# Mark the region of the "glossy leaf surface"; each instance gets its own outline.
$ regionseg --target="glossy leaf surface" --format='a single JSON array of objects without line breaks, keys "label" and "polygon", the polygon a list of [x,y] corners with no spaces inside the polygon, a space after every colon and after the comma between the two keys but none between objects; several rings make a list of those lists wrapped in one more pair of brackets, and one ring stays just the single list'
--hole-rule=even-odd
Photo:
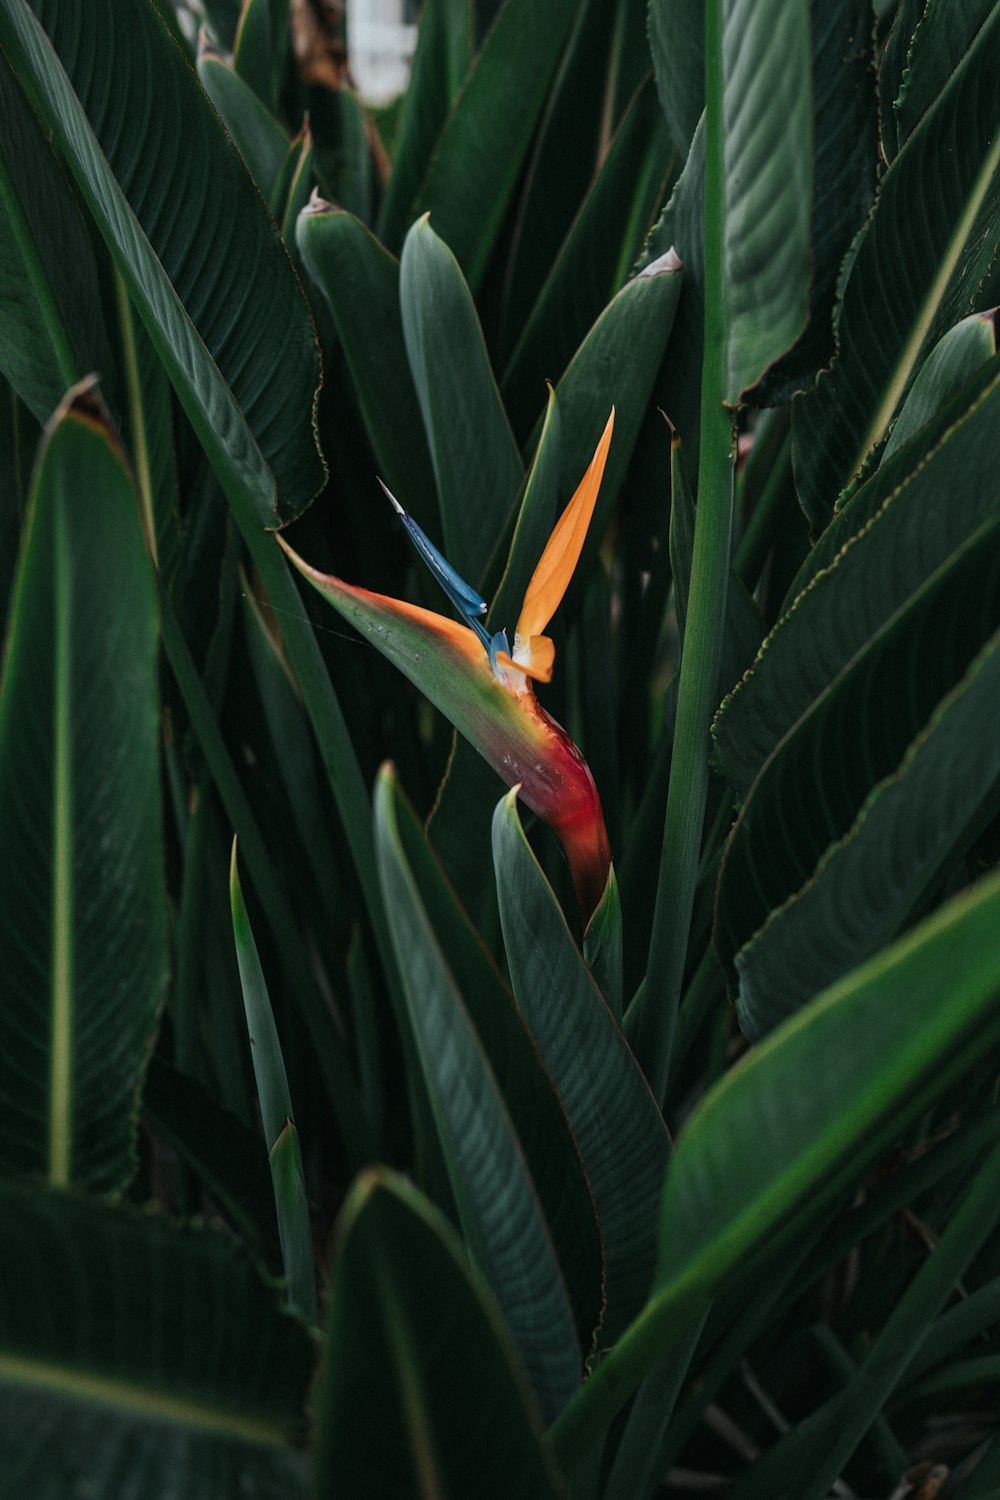
[{"label": "glossy leaf surface", "polygon": [[35,475],[11,613],[0,697],[0,826],[5,856],[0,872],[0,957],[6,1001],[0,1016],[0,1092],[3,1098],[0,1156],[6,1171],[99,1190],[121,1187],[133,1175],[138,1095],[163,996],[167,959],[159,785],[156,680],[157,615],[152,576],[130,479],[92,388],[78,387],[49,430]]}]

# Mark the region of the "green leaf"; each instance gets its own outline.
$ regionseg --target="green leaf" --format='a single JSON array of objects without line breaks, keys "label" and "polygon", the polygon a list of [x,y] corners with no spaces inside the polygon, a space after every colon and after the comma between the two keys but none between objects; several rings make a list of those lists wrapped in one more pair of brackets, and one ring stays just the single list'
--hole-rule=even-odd
[{"label": "green leaf", "polygon": [[[499,346],[505,359],[544,287],[564,241],[590,189],[611,131],[618,126],[620,109],[613,107],[609,95],[617,79],[612,76],[619,67],[626,68],[626,105],[648,69],[642,18],[603,0],[581,0],[540,119],[518,199],[510,239],[504,250],[503,293]],[[629,43],[639,52],[638,75],[633,83],[628,77]],[[595,108],[581,109],[581,100],[595,100]]]},{"label": "green leaf", "polygon": [[1000,11],[995,10],[947,86],[883,178],[873,214],[850,267],[838,321],[838,353],[830,373],[822,376],[813,394],[796,402],[793,426],[793,454],[801,503],[817,530],[827,520],[838,493],[859,474],[871,450],[880,444],[927,351],[955,322],[979,305],[980,287],[992,261],[1000,207],[1000,135],[992,128],[1000,107]]},{"label": "green leaf", "polygon": [[6,997],[0,1020],[0,1157],[7,1172],[46,1175],[51,1182],[105,1190],[126,1184],[134,1168],[138,1095],[162,1000],[166,973],[165,901],[159,787],[155,592],[128,473],[91,386],[76,387],[48,430],[33,481],[0,687],[0,824],[4,854],[0,878],[0,961]]},{"label": "green leaf", "polygon": [[529,1392],[495,1302],[472,1270],[451,1227],[413,1187],[383,1168],[365,1173],[355,1184],[339,1221],[325,1354],[314,1399],[316,1426],[311,1492],[316,1498],[342,1494],[367,1500],[419,1495],[507,1500],[507,1496],[555,1497],[562,1493]]},{"label": "green leaf", "polygon": [[527,476],[504,571],[489,610],[488,625],[490,630],[511,629],[516,621],[529,583],[557,519],[557,505],[561,467],[561,417],[555,390],[550,386],[546,412],[531,465]]},{"label": "green leaf", "polygon": [[[807,321],[812,180],[812,112],[809,15],[806,0],[721,0],[721,30],[705,53],[708,88],[722,88],[723,144],[722,221],[717,230],[722,260],[720,315],[726,343],[724,381],[727,404],[737,405],[741,397],[800,335]],[[706,203],[706,216],[716,210]]]},{"label": "green leaf", "polygon": [[293,1121],[293,1114],[284,1061],[265,980],[241,890],[237,862],[237,845],[234,837],[230,865],[230,896],[233,930],[252,1059],[266,1147],[271,1165],[279,1233],[290,1304],[297,1306],[311,1323],[317,1322],[316,1286],[309,1213],[300,1148]]},{"label": "green leaf", "polygon": [[114,368],[103,320],[93,250],[75,200],[5,57],[0,56],[0,289],[0,368],[41,424],[47,421],[69,386],[91,371],[99,374],[107,391],[112,389]]},{"label": "green leaf", "polygon": [[[713,726],[715,765],[737,791],[744,794],[768,755],[860,651],[866,648],[905,605],[919,606],[920,597],[940,571],[959,566],[967,548],[984,527],[999,523],[994,480],[1000,453],[997,418],[1000,407],[1000,379],[996,370],[985,368],[980,376],[986,392],[975,397],[959,419],[947,423],[936,447],[912,441],[857,492],[830,529],[830,540],[818,562],[811,556],[795,584],[802,587],[761,648],[753,668],[722,705]],[[940,494],[953,495],[952,505],[939,505]]]},{"label": "green leaf", "polygon": [[417,216],[414,205],[441,131],[468,70],[474,48],[473,7],[465,0],[427,0],[422,12],[411,76],[404,96],[397,145],[377,224],[379,238],[397,254],[409,225]]},{"label": "green leaf", "polygon": [[921,365],[884,448],[880,462],[883,463],[938,413],[946,404],[996,352],[996,334],[993,313],[975,313],[964,319],[944,335]]},{"label": "green leaf", "polygon": [[206,452],[252,504],[260,524],[272,525],[295,516],[319,489],[325,476],[311,421],[319,382],[318,353],[306,306],[265,206],[151,0],[96,0],[84,7],[66,7],[51,0],[1,0],[0,38],[16,70],[41,98],[50,127],[105,240]]},{"label": "green leaf", "polygon": [[593,455],[596,434],[603,429],[611,402],[616,406],[615,431],[600,492],[579,567],[581,574],[600,546],[634,450],[642,421],[670,335],[681,285],[680,262],[670,252],[644,268],[623,287],[597,319],[558,382],[556,390],[560,414],[560,504],[567,503]]},{"label": "green leaf", "polygon": [[899,91],[892,104],[898,142],[902,146],[946,85],[993,9],[995,0],[964,0],[963,5],[948,5],[945,0],[932,0],[924,5],[919,24],[915,27],[908,50],[906,66]]},{"label": "green leaf", "polygon": [[329,304],[365,427],[383,477],[406,509],[427,525],[438,510],[434,478],[416,390],[407,360],[399,301],[400,265],[358,219],[317,199],[297,219],[296,238],[307,271]]},{"label": "green leaf", "polygon": [[605,893],[589,921],[584,936],[584,953],[587,965],[615,1020],[620,1024],[623,1011],[623,936],[621,902],[613,865],[610,870]]},{"label": "green leaf", "polygon": [[244,0],[233,47],[233,67],[268,109],[274,112],[277,107],[289,41],[289,0]]},{"label": "green leaf", "polygon": [[265,199],[270,203],[289,149],[289,136],[250,85],[222,55],[202,42],[198,57],[198,77],[217,110]]},{"label": "green leaf", "polygon": [[510,515],[525,471],[498,391],[470,292],[452,252],[423,218],[408,233],[400,264],[400,295],[404,338],[437,482],[444,534],[444,549],[451,563],[474,587],[481,586],[489,559]]},{"label": "green leaf", "polygon": [[603,1253],[590,1188],[561,1103],[523,1019],[487,948],[469,921],[415,817],[392,776],[387,776],[400,852],[407,865],[441,952],[447,954],[449,967],[501,1093],[532,1177],[574,1308],[582,1347],[589,1348],[601,1318],[603,1295]]},{"label": "green leaf", "polygon": [[674,143],[683,155],[687,155],[704,107],[705,93],[705,0],[650,0],[648,11],[649,44],[660,102]]},{"label": "green leaf", "polygon": [[494,249],[496,239],[519,178],[577,6],[577,0],[549,0],[541,11],[532,0],[506,0],[473,64],[435,148],[428,173],[417,196],[413,214],[431,212],[436,231],[453,251],[473,292],[478,289]]},{"label": "green leaf", "polygon": [[657,1197],[668,1162],[670,1143],[660,1112],[613,1016],[579,953],[554,895],[524,837],[512,792],[499,803],[494,818],[494,856],[506,953],[516,999],[560,1094],[587,1170],[604,1238],[607,1311],[602,1337],[612,1342],[641,1306],[648,1292],[655,1258]]},{"label": "green leaf", "polygon": [[651,82],[647,82],[634,98],[562,244],[504,370],[502,389],[515,429],[522,430],[535,415],[543,379],[555,379],[566,366],[593,321],[622,286],[644,240],[659,201],[670,158],[669,144]]},{"label": "green leaf", "polygon": [[132,1492],[152,1496],[178,1490],[196,1500],[239,1494],[255,1500],[285,1500],[301,1491],[304,1465],[299,1451],[315,1346],[302,1324],[281,1312],[276,1293],[229,1237],[206,1228],[182,1230],[156,1215],[2,1183],[0,1203],[5,1229],[0,1250],[3,1285],[19,1290],[0,1307],[0,1466],[8,1484],[41,1500],[63,1500],[68,1494],[88,1492],[102,1500]]},{"label": "green leaf", "polygon": [[488,1281],[503,1312],[544,1415],[550,1420],[565,1404],[579,1382],[581,1359],[566,1289],[532,1183],[502,1097],[432,929],[401,847],[386,773],[378,781],[375,810],[377,851],[393,941],[402,973],[408,1013],[470,1256]]},{"label": "green leaf", "polygon": [[552,1431],[557,1454],[567,1466],[577,1460],[655,1363],[671,1330],[734,1280],[751,1257],[767,1247],[773,1255],[784,1238],[858,1182],[871,1160],[1000,1037],[1000,963],[994,938],[1000,916],[1000,877],[992,877],[948,904],[909,935],[839,982],[745,1057],[700,1103],[678,1143],[662,1200],[660,1254],[655,1293],[638,1319],[575,1398]]},{"label": "green leaf", "polygon": [[[890,941],[900,931],[996,808],[1000,777],[1000,746],[989,727],[1000,693],[1000,637],[994,634],[953,692],[943,699],[896,769],[871,790],[849,831],[825,853],[807,883],[769,916],[762,927],[734,958],[740,986],[737,1009],[743,1031],[754,1040],[824,987]],[[728,896],[725,874],[719,896],[720,911]]]},{"label": "green leaf", "polygon": [[811,388],[818,371],[830,364],[834,345],[834,322],[841,267],[863,225],[875,193],[878,159],[876,86],[872,59],[870,5],[864,0],[810,0],[809,11],[812,57],[813,130],[812,199],[809,234],[809,324],[801,337],[765,376],[752,394],[755,402],[771,405],[788,401],[797,390]]}]

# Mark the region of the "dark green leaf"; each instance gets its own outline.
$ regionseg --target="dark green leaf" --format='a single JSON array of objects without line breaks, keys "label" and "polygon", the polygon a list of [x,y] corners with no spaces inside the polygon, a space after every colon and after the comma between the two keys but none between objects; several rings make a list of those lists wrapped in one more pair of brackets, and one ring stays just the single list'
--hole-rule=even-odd
[{"label": "dark green leaf", "polygon": [[[715,764],[738,791],[744,793],[771,751],[830,684],[908,601],[915,601],[940,570],[960,564],[965,549],[985,525],[995,526],[999,519],[994,481],[1000,455],[997,420],[1000,398],[997,372],[992,370],[993,380],[959,419],[947,425],[941,441],[929,453],[915,439],[859,490],[831,527],[831,545],[824,548],[825,568],[811,557],[796,583],[800,590],[764,644],[753,668],[722,705],[713,727]],[[954,497],[947,507],[938,502],[942,493]],[[868,502],[867,491],[874,491],[875,508]],[[985,383],[992,371],[984,369],[981,379]]]},{"label": "dark green leaf", "polygon": [[316,200],[299,218],[295,236],[306,267],[330,306],[368,435],[383,477],[406,509],[429,527],[438,510],[432,469],[415,386],[407,360],[399,302],[399,264],[357,218],[328,204]]},{"label": "dark green leaf", "polygon": [[249,496],[263,525],[289,519],[305,506],[324,480],[311,421],[319,376],[318,354],[306,307],[268,212],[152,0],[96,0],[84,7],[66,7],[53,0],[1,0],[0,37],[15,67],[43,99],[47,118],[206,451]]},{"label": "dark green leaf", "polygon": [[98,374],[110,393],[115,370],[102,318],[96,267],[91,244],[74,198],[5,57],[0,55],[0,282],[0,367],[39,422],[46,423],[68,387],[88,373]]},{"label": "dark green leaf", "polygon": [[491,256],[498,233],[519,178],[578,0],[550,0],[540,11],[533,0],[506,0],[479,53],[438,141],[427,177],[417,196],[414,213],[431,212],[435,230],[453,250],[473,291],[477,290]]},{"label": "dark green leaf", "polygon": [[282,1312],[275,1292],[231,1239],[207,1228],[181,1229],[154,1215],[7,1185],[0,1185],[0,1207],[5,1227],[0,1252],[3,1285],[13,1293],[0,1300],[0,1469],[11,1492],[52,1500],[89,1492],[98,1500],[181,1492],[192,1500],[239,1494],[250,1500],[286,1500],[302,1493],[304,1412],[315,1347],[303,1325]]},{"label": "dark green leaf", "polygon": [[494,854],[505,946],[515,996],[560,1094],[587,1170],[604,1238],[607,1310],[602,1336],[612,1342],[640,1308],[648,1292],[655,1254],[657,1197],[669,1157],[669,1139],[657,1106],[620,1030],[577,949],[558,904],[524,836],[512,793],[499,802],[494,820]]},{"label": "dark green leaf", "polygon": [[289,0],[244,0],[233,47],[233,65],[236,71],[272,113],[277,105],[289,40]]},{"label": "dark green leaf", "polygon": [[398,254],[406,231],[416,216],[415,202],[438,138],[469,67],[473,50],[473,9],[468,0],[427,0],[422,15],[411,77],[404,97],[402,119],[390,177],[379,213],[378,234],[385,244]]},{"label": "dark green leaf", "polygon": [[270,203],[290,146],[286,132],[247,81],[217,51],[201,45],[198,60],[198,76],[236,144],[242,157],[265,199]]},{"label": "dark green leaf", "polygon": [[650,0],[648,12],[649,42],[661,105],[674,143],[683,156],[687,155],[704,106],[705,94],[705,0]]},{"label": "dark green leaf", "polygon": [[411,1185],[381,1168],[359,1178],[340,1218],[324,1359],[314,1400],[317,1424],[311,1493],[317,1499],[344,1494],[360,1500],[405,1500],[420,1494],[447,1500],[504,1500],[513,1495],[552,1500],[562,1492],[544,1442],[541,1424],[501,1318],[488,1290],[471,1270],[451,1227]]},{"label": "dark green leaf", "polygon": [[884,464],[889,457],[936,415],[996,352],[996,333],[993,313],[971,314],[945,334],[921,365],[884,448],[880,462]]},{"label": "dark green leaf", "polygon": [[[1000,694],[1000,639],[994,634],[956,688],[940,703],[896,770],[872,789],[851,828],[825,853],[807,883],[778,908],[734,958],[739,980],[738,1014],[743,1031],[754,1040],[812,996],[894,938],[994,809],[1000,780],[1000,744],[989,728]],[[720,907],[725,899],[726,881],[720,891]]]},{"label": "dark green leaf", "polygon": [[403,331],[437,483],[444,535],[443,549],[452,565],[474,588],[482,585],[486,566],[511,513],[525,471],[497,388],[470,292],[452,252],[423,218],[408,232],[399,270]]},{"label": "dark green leaf", "polygon": [[622,286],[644,240],[660,198],[670,159],[669,145],[651,81],[646,83],[632,102],[549,273],[505,369],[501,387],[516,430],[524,429],[537,411],[543,379],[555,380],[565,367],[593,321]]},{"label": "dark green leaf", "polygon": [[808,314],[813,109],[811,87],[809,14],[806,0],[723,0],[717,56],[705,55],[710,86],[722,87],[723,143],[723,202],[717,206],[706,203],[706,217],[721,211],[720,225],[722,318],[726,341],[724,382],[727,402],[734,405],[803,332]]},{"label": "dark green leaf", "polygon": [[994,7],[995,0],[964,0],[961,5],[948,4],[946,0],[929,0],[913,33],[898,94],[891,100],[899,146],[903,145],[949,80]]},{"label": "dark green leaf", "polygon": [[0,698],[0,956],[6,1000],[0,1015],[0,1091],[3,1097],[1,1148],[4,1169],[101,1190],[124,1185],[134,1169],[136,1112],[143,1073],[157,1021],[166,977],[165,905],[159,787],[155,593],[131,482],[92,387],[77,387],[48,431],[36,471],[12,607]]},{"label": "dark green leaf", "polygon": [[851,265],[838,321],[838,352],[831,371],[821,377],[814,393],[796,401],[793,429],[793,455],[801,503],[817,530],[827,520],[837,495],[861,470],[870,452],[883,440],[923,358],[949,327],[978,306],[982,283],[993,258],[1000,212],[1000,134],[993,127],[1000,109],[1000,11],[995,10],[959,68],[884,177],[873,214]]},{"label": "dark green leaf", "polygon": [[401,969],[409,1017],[464,1232],[473,1259],[489,1283],[507,1321],[544,1415],[550,1419],[563,1407],[579,1382],[581,1358],[566,1290],[530,1176],[497,1084],[434,934],[401,847],[387,779],[383,773],[376,794],[377,851],[391,931]]}]

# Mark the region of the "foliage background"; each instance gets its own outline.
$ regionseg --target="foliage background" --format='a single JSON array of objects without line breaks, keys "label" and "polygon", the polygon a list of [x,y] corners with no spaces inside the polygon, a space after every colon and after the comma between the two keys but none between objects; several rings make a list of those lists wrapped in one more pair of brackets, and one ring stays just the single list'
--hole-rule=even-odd
[{"label": "foliage background", "polygon": [[[997,1068],[998,552],[997,294],[1000,7],[985,0],[827,0],[427,1],[408,94],[374,118],[353,92],[343,39],[306,0],[208,0],[196,40],[165,0],[0,0],[0,465],[0,985],[0,1494],[15,1496],[559,1495],[986,1496],[1000,1494]],[[294,579],[272,531],[318,567],[393,597],[439,607],[374,479],[379,474],[491,605],[491,628],[510,623],[540,548],[588,462],[612,402],[616,434],[587,548],[556,623],[557,673],[543,701],[586,753],[603,801],[618,877],[583,933],[562,851],[416,689]]]}]

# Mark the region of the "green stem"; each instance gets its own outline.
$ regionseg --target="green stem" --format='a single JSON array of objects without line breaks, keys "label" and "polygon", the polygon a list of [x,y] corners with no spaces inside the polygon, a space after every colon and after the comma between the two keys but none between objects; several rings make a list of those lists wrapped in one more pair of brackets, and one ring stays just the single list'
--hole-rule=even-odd
[{"label": "green stem", "polygon": [[730,559],[735,451],[733,413],[724,406],[726,330],[723,300],[725,206],[724,139],[720,0],[706,6],[705,314],[700,427],[700,465],[691,576],[684,645],[679,674],[677,719],[669,780],[660,868],[643,1002],[636,1021],[635,1048],[656,1098],[663,1102],[669,1073],[674,1029],[685,964],[698,867],[708,783],[709,722],[716,698]]}]

